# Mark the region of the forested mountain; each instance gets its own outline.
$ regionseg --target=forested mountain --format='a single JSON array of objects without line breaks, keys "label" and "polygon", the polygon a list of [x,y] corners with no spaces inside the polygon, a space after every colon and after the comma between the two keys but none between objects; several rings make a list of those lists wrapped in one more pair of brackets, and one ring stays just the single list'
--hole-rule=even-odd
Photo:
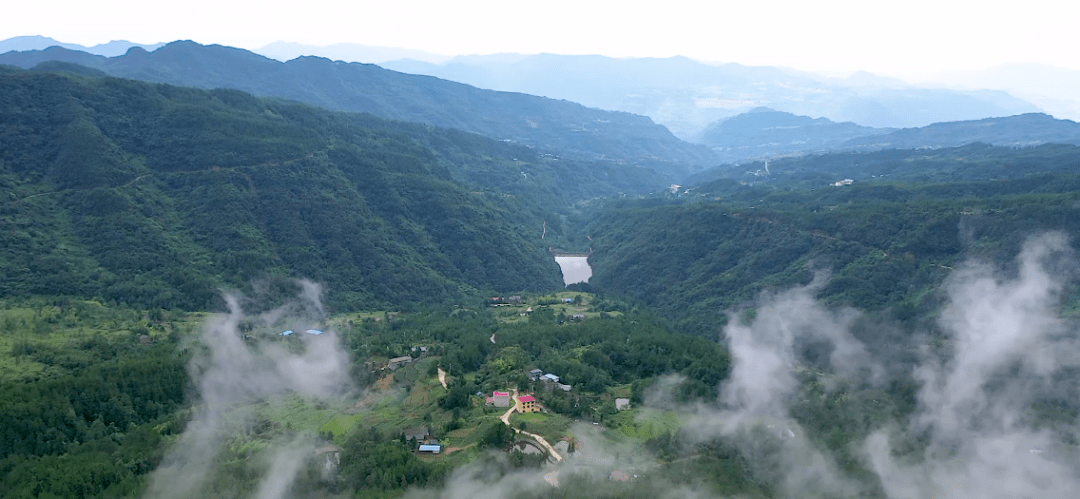
[{"label": "forested mountain", "polygon": [[[593,287],[621,293],[656,307],[702,334],[713,334],[725,311],[751,301],[760,291],[810,283],[817,270],[830,275],[820,294],[823,301],[870,310],[890,310],[903,320],[921,317],[940,306],[935,291],[956,263],[973,256],[1004,264],[1018,252],[1024,238],[1049,230],[1080,231],[1080,213],[1075,206],[1080,187],[1080,146],[1050,145],[1019,149],[978,144],[952,149],[836,154],[770,161],[769,172],[732,167],[725,178],[695,184],[678,197],[610,203],[604,209],[594,211],[586,229],[592,240]],[[845,178],[855,180],[847,185],[832,185]]]},{"label": "forested mountain", "polygon": [[198,88],[234,88],[257,95],[289,98],[334,110],[369,113],[385,118],[455,128],[535,148],[542,152],[578,159],[619,161],[651,166],[660,171],[692,171],[716,162],[710,149],[678,140],[668,130],[643,116],[593,109],[575,103],[510,92],[491,91],[436,78],[399,73],[368,64],[336,62],[316,57],[302,57],[283,63],[240,49],[214,45],[204,46],[188,41],[177,41],[150,52],[135,47],[123,56],[108,58],[56,47],[40,51],[12,52],[0,55],[0,63],[28,68],[50,61],[69,62],[97,69],[114,76]]},{"label": "forested mountain", "polygon": [[652,171],[599,163],[578,163],[541,156],[530,149],[459,131],[384,120],[367,115],[335,113],[296,103],[258,99],[237,90],[198,90],[126,80],[4,69],[0,74],[0,176],[2,180],[0,283],[5,297],[32,294],[92,296],[145,306],[205,309],[217,303],[219,286],[242,287],[258,277],[304,276],[331,284],[333,302],[349,306],[448,300],[470,287],[497,290],[544,289],[559,286],[559,271],[547,250],[564,232],[559,213],[578,199],[651,190],[661,183]]},{"label": "forested mountain", "polygon": [[850,139],[887,133],[892,129],[878,129],[860,126],[849,122],[837,123],[825,118],[813,118],[777,111],[764,107],[760,107],[739,115],[712,123],[701,134],[697,141],[713,148],[724,162],[734,162],[747,159],[798,153],[803,154],[832,149]]}]

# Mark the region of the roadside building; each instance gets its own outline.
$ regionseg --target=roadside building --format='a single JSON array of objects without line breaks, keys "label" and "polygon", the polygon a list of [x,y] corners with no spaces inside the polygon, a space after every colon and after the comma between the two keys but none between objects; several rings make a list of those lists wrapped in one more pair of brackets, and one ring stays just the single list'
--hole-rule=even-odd
[{"label": "roadside building", "polygon": [[539,412],[539,407],[537,406],[535,398],[530,395],[518,397],[517,402],[517,411],[521,413],[526,413]]}]

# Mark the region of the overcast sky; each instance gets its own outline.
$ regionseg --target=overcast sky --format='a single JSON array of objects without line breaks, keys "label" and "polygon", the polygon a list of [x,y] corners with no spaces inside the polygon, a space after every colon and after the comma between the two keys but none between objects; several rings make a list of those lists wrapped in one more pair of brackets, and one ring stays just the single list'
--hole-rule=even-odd
[{"label": "overcast sky", "polygon": [[509,2],[505,0],[289,1],[194,0],[183,2],[56,0],[49,2],[8,2],[0,19],[0,39],[26,35],[44,35],[64,42],[92,45],[120,38],[144,44],[184,39],[254,49],[279,40],[319,46],[342,42],[423,50],[448,55],[511,52],[526,53],[599,54],[617,57],[663,57],[682,55],[705,61],[779,66],[836,74],[865,70],[889,76],[905,76],[950,69],[980,69],[1005,62],[1035,62],[1080,70],[1080,51],[1076,51],[1075,12],[1062,0],[998,1],[907,0],[903,1],[843,0],[716,1],[662,0],[642,9],[624,1],[554,0]]}]

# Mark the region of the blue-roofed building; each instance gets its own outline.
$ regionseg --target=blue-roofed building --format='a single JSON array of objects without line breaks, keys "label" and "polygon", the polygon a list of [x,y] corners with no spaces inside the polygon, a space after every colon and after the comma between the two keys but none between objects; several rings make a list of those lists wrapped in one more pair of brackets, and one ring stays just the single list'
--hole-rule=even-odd
[{"label": "blue-roofed building", "polygon": [[310,329],[306,331],[308,334],[315,335],[320,335],[324,334],[324,332],[320,330],[312,329]]},{"label": "blue-roofed building", "polygon": [[429,452],[435,454],[440,454],[442,445],[438,444],[425,444],[419,446],[418,452]]},{"label": "blue-roofed building", "polygon": [[283,332],[282,331],[281,336],[288,336],[294,334],[294,331],[290,330],[287,330]]}]

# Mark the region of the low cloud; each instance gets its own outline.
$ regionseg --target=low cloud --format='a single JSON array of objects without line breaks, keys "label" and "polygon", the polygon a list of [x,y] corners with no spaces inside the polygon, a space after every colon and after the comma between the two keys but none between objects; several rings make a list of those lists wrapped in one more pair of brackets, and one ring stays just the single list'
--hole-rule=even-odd
[{"label": "low cloud", "polygon": [[929,360],[914,371],[920,381],[919,408],[909,431],[930,435],[924,450],[900,456],[892,444],[897,437],[884,430],[872,435],[866,446],[868,457],[889,497],[935,497],[949,499],[1008,497],[1074,497],[1080,486],[1072,448],[1066,449],[1052,433],[1033,424],[1032,404],[1047,397],[1064,396],[1075,401],[1075,392],[1061,383],[1067,370],[1076,370],[1080,355],[1074,327],[1060,319],[1057,312],[1065,284],[1075,273],[1075,260],[1065,235],[1054,233],[1029,240],[1019,256],[1015,276],[1006,277],[988,265],[972,263],[957,270],[947,281],[949,302],[939,321],[953,351],[941,360]]},{"label": "low cloud", "polygon": [[[348,356],[333,330],[318,336],[302,334],[303,353],[294,353],[277,343],[245,335],[240,325],[272,328],[282,323],[309,324],[313,327],[324,318],[320,287],[308,281],[298,281],[302,291],[295,301],[260,315],[248,317],[241,308],[242,296],[230,295],[225,296],[229,312],[212,318],[203,325],[199,348],[189,365],[189,372],[198,393],[193,419],[153,475],[145,497],[171,499],[204,497],[203,491],[214,471],[216,459],[227,436],[226,421],[230,413],[252,403],[280,394],[293,393],[312,398],[326,398],[343,393],[351,388]],[[283,497],[295,478],[303,455],[310,455],[312,443],[297,440],[269,451],[267,458],[270,470],[259,487],[260,497]]]},{"label": "low cloud", "polygon": [[[1032,403],[1056,397],[1075,401],[1075,382],[1066,382],[1080,372],[1080,349],[1074,327],[1059,318],[1060,297],[1068,280],[1076,274],[1075,259],[1066,237],[1056,233],[1033,238],[1025,245],[1010,276],[983,262],[961,265],[945,283],[948,300],[938,322],[946,347],[925,347],[918,365],[906,372],[920,383],[917,409],[911,420],[872,432],[866,441],[850,443],[881,483],[870,484],[841,473],[832,456],[807,438],[789,411],[794,397],[801,392],[799,369],[807,369],[799,344],[822,341],[829,347],[827,370],[834,378],[873,383],[891,359],[876,359],[850,332],[861,315],[854,310],[828,310],[813,298],[821,283],[759,298],[759,306],[749,314],[731,314],[752,319],[729,323],[723,334],[733,358],[732,373],[720,387],[720,406],[703,405],[678,409],[687,417],[683,431],[697,443],[719,438],[739,448],[757,479],[776,484],[784,497],[851,496],[879,487],[890,498],[1074,497],[1080,486],[1080,470],[1073,463],[1074,447],[1063,445],[1061,435],[1035,425]],[[1076,438],[1074,421],[1065,432]]]},{"label": "low cloud", "polygon": [[[829,363],[841,373],[852,373],[867,363],[865,347],[848,332],[858,313],[851,309],[828,310],[815,300],[814,295],[823,284],[824,277],[820,276],[810,285],[771,295],[762,296],[753,320],[748,324],[739,320],[734,321],[725,328],[723,334],[733,358],[732,372],[721,388],[721,400],[730,409],[724,419],[734,426],[749,418],[786,418],[789,398],[799,388],[793,369],[797,361],[796,349],[797,339],[829,343],[831,350]],[[730,314],[737,317],[742,314]]]}]

